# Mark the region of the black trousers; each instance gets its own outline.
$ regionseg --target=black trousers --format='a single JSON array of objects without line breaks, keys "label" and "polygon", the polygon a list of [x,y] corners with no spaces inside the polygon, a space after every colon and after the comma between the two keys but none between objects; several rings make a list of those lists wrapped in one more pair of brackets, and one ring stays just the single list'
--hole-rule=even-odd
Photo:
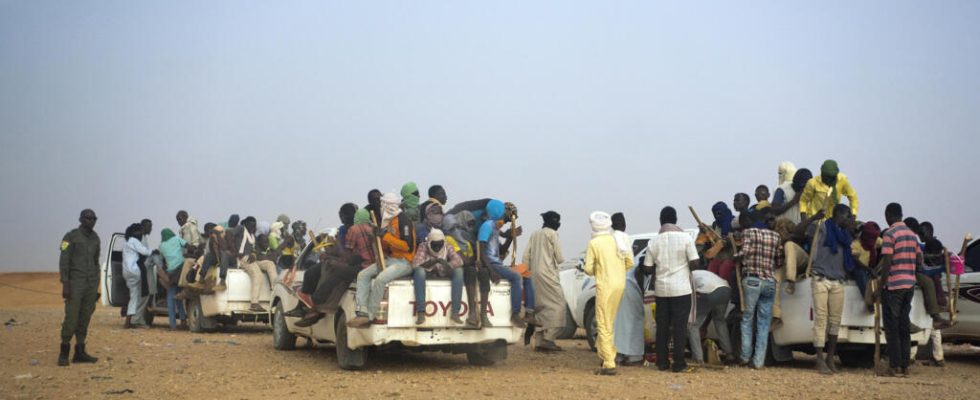
[{"label": "black trousers", "polygon": [[[311,298],[317,307],[327,302],[332,293],[338,289],[343,290],[347,288],[352,281],[356,280],[358,273],[363,269],[358,265],[349,265],[345,266],[337,266],[324,273],[322,273],[318,283],[312,294]],[[306,277],[305,275],[303,285],[306,286]]]},{"label": "black trousers", "polygon": [[913,289],[887,290],[883,291],[882,302],[883,320],[887,343],[887,352],[889,359],[889,367],[894,368],[908,368],[910,360],[910,314],[913,295]]},{"label": "black trousers", "polygon": [[[688,342],[687,334],[688,330],[687,324],[691,309],[691,295],[672,297],[657,297],[655,318],[656,324],[656,343],[657,365],[660,370],[665,370],[669,368],[676,372],[682,371],[687,368],[685,357],[685,349]],[[669,351],[668,346],[671,341],[673,342],[673,364],[671,365],[668,355]]]}]

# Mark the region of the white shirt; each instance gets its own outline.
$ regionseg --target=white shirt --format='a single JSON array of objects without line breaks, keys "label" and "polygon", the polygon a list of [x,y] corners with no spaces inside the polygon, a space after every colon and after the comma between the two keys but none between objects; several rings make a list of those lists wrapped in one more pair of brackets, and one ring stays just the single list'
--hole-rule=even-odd
[{"label": "white shirt", "polygon": [[663,232],[650,242],[644,262],[645,267],[656,265],[656,271],[655,292],[658,297],[674,297],[686,295],[690,295],[692,291],[690,276],[689,261],[699,260],[693,239],[687,232]]},{"label": "white shirt", "polygon": [[[782,218],[786,218],[798,225],[801,221],[799,203],[798,203],[787,210],[778,217]],[[787,182],[777,188],[783,190],[784,196],[783,204],[790,202],[795,197],[796,193],[792,186],[792,182]]]},{"label": "white shirt", "polygon": [[692,272],[695,286],[695,292],[703,294],[709,294],[722,287],[730,287],[727,281],[715,274],[707,270],[696,270]]},{"label": "white shirt", "polygon": [[131,237],[127,241],[122,251],[123,259],[123,275],[127,280],[135,278],[139,279],[141,275],[138,263],[139,255],[148,256],[152,253],[141,241]]}]

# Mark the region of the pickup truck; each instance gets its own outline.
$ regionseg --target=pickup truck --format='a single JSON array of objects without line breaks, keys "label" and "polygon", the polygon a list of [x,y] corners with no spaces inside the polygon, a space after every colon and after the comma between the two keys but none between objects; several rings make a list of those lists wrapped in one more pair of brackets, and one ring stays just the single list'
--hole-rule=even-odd
[{"label": "pickup truck", "polygon": [[[218,292],[209,291],[205,292],[188,291],[188,297],[185,303],[190,330],[194,332],[204,332],[217,330],[221,325],[234,325],[240,322],[257,322],[268,323],[270,319],[269,312],[249,312],[251,281],[249,276],[244,270],[233,268],[227,271],[226,282],[226,290]],[[124,234],[116,233],[111,236],[107,255],[101,269],[103,289],[101,295],[101,301],[104,306],[123,306],[128,303],[129,293],[122,275],[122,250],[125,244]],[[147,324],[151,324],[155,316],[167,316],[166,290],[151,278],[151,285],[157,287],[150,291],[150,300],[144,316]],[[260,293],[260,303],[268,310],[271,295],[270,283],[264,279],[262,283],[263,287]]]},{"label": "pickup truck", "polygon": [[[348,328],[346,323],[355,317],[355,288],[353,283],[342,297],[336,312],[329,314],[310,327],[296,327],[299,318],[285,317],[284,312],[297,306],[300,301],[296,295],[306,271],[312,268],[319,268],[318,257],[311,243],[298,256],[297,271],[289,284],[280,281],[275,285],[272,296],[273,346],[279,350],[293,350],[298,337],[304,337],[317,344],[334,343],[339,367],[346,370],[363,369],[366,365],[369,352],[399,349],[414,351],[438,351],[455,354],[465,353],[470,364],[487,366],[506,359],[508,344],[516,343],[522,336],[522,329],[510,325],[510,286],[505,282],[493,285],[490,292],[489,317],[493,327],[476,330],[467,330],[449,321],[450,285],[448,280],[428,279],[426,286],[426,322],[422,325],[415,325],[413,282],[407,278],[393,281],[387,287],[380,314],[370,327],[360,329]],[[464,293],[460,314],[465,316],[469,306]]]},{"label": "pickup truck", "polygon": [[[785,293],[786,281],[779,286],[783,321],[780,326],[774,326],[771,331],[766,364],[793,360],[793,351],[813,353],[813,323],[812,294],[809,277],[798,281],[793,296]],[[844,311],[839,336],[838,354],[842,363],[848,366],[872,366],[874,340],[873,315],[866,310],[863,300],[855,284],[849,281],[845,287]],[[582,273],[582,261],[578,260],[560,271],[560,280],[572,317],[577,324],[585,329],[588,343],[593,350],[596,332],[594,313],[595,279]],[[928,342],[931,331],[932,318],[925,312],[921,290],[916,288],[910,315],[912,326],[912,340],[913,347]],[[656,298],[650,277],[640,284],[644,290],[643,302],[645,315],[644,328],[645,343],[649,345],[653,342],[656,325],[653,320]],[[648,242],[656,237],[656,232],[631,236],[635,264],[643,262]],[[738,313],[730,305],[729,324],[733,345],[738,353],[741,340]],[[698,230],[689,229],[685,231],[695,237]],[[882,330],[881,343],[886,343]],[[970,279],[965,279],[964,286],[969,285]]]}]

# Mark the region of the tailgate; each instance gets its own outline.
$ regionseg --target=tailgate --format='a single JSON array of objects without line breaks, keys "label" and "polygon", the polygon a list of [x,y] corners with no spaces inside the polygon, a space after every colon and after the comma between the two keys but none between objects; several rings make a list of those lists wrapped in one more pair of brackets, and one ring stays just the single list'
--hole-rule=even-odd
[{"label": "tailgate", "polygon": [[[422,325],[415,325],[415,298],[413,282],[409,280],[399,280],[389,283],[388,288],[388,303],[387,324],[388,328],[436,328],[455,327],[460,326],[450,322],[449,317],[451,305],[451,285],[449,280],[427,280],[426,285],[426,322]],[[510,295],[511,291],[509,283],[503,282],[491,286],[488,314],[491,324],[495,327],[509,327],[511,314],[510,309]],[[460,317],[465,321],[470,305],[466,303],[467,295],[464,287],[460,310]]]}]

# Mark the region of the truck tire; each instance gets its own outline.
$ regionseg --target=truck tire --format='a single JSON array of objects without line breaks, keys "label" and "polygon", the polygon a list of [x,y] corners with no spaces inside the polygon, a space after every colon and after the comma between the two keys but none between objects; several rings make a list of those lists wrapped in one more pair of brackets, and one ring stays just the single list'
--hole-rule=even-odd
[{"label": "truck tire", "polygon": [[557,336],[557,339],[572,339],[577,331],[577,326],[570,310],[566,306],[566,320],[565,327],[561,328]]},{"label": "truck tire", "polygon": [[843,366],[851,368],[874,368],[874,351],[873,346],[867,346],[861,348],[837,351],[837,355],[840,357],[841,363]]},{"label": "truck tire", "polygon": [[491,366],[500,361],[506,360],[507,356],[507,346],[506,342],[498,341],[493,343],[473,345],[470,351],[467,352],[467,359],[470,364],[476,366]]},{"label": "truck tire", "polygon": [[585,308],[583,321],[586,333],[587,342],[591,351],[596,351],[596,341],[598,332],[597,322],[595,318],[595,310],[594,301],[590,301]]},{"label": "truck tire", "polygon": [[295,349],[297,338],[295,335],[289,332],[284,315],[284,311],[281,303],[277,303],[274,309],[273,324],[273,342],[275,350],[291,350]]},{"label": "truck tire", "polygon": [[336,340],[335,344],[337,357],[337,362],[340,368],[344,370],[359,370],[363,369],[367,361],[367,351],[364,347],[356,350],[351,350],[348,346],[348,334],[347,321],[344,313],[340,312],[337,317],[335,326]]},{"label": "truck tire", "polygon": [[218,324],[214,318],[204,317],[201,304],[198,298],[187,299],[185,303],[185,307],[187,314],[189,328],[191,332],[198,333],[209,332],[215,330]]}]

